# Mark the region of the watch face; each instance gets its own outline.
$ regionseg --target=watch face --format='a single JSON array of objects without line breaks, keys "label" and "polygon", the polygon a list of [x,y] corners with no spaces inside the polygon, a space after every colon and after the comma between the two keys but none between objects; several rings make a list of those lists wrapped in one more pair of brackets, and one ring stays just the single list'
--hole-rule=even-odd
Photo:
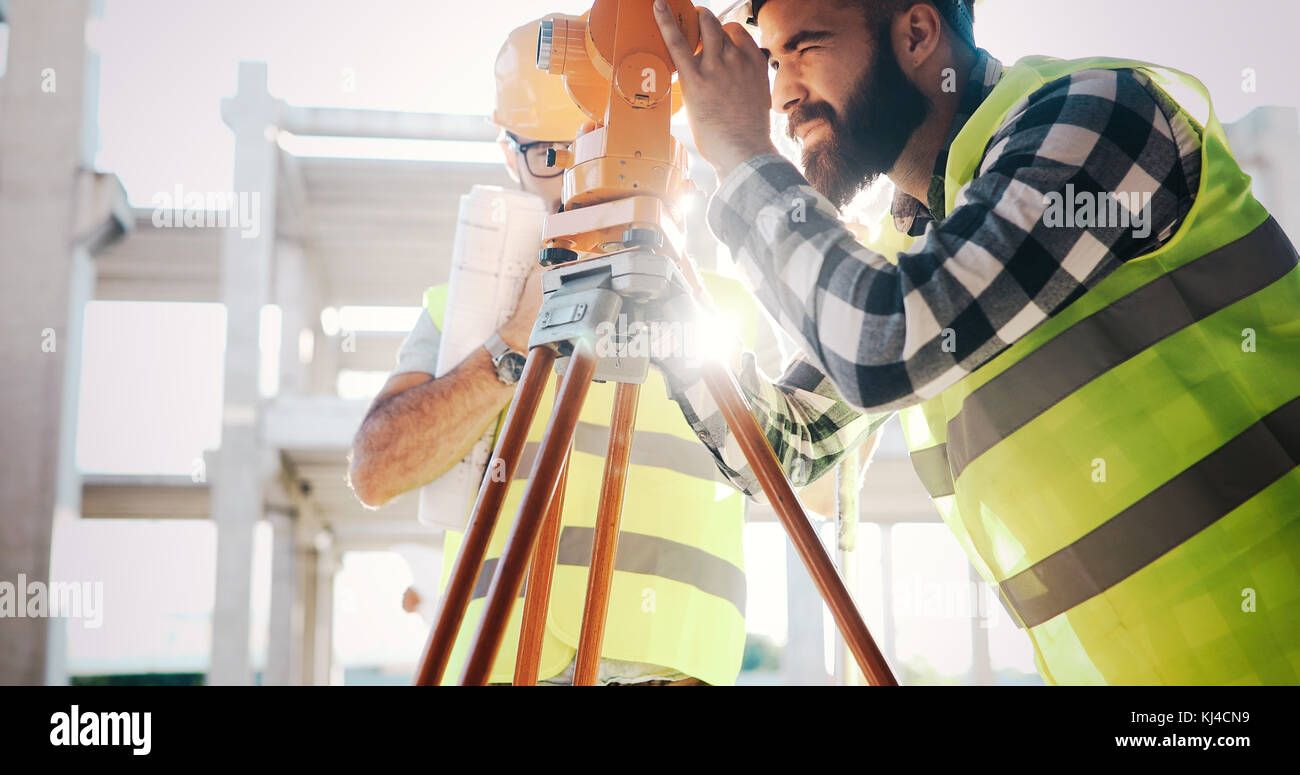
[{"label": "watch face", "polygon": [[512,351],[502,355],[497,365],[498,377],[507,384],[513,384],[517,383],[522,373],[526,360],[524,356]]}]

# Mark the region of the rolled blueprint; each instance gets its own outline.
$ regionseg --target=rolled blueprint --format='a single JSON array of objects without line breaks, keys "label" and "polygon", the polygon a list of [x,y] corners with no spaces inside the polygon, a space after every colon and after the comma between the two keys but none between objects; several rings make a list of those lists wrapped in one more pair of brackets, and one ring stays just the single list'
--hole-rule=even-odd
[{"label": "rolled blueprint", "polygon": [[[537,259],[546,207],[539,197],[520,191],[477,185],[461,197],[452,254],[447,303],[435,374],[439,378],[451,370],[485,342],[513,314],[523,283]],[[420,489],[419,519],[422,524],[463,531],[480,483],[489,461],[498,424],[492,423],[465,458],[437,480]]]}]

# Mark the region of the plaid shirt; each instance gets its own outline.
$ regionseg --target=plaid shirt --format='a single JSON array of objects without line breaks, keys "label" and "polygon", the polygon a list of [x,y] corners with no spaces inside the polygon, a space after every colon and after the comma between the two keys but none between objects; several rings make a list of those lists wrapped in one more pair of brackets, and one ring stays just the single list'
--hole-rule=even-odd
[{"label": "plaid shirt", "polygon": [[[944,212],[947,149],[939,155],[925,204],[899,191],[891,209],[897,227],[918,239],[894,264],[854,239],[831,204],[781,155],[764,155],[748,160],[723,179],[710,204],[707,220],[716,236],[727,245],[757,297],[803,352],[775,383],[766,378],[745,357],[737,379],[793,483],[798,487],[818,477],[896,411],[939,394],[1078,298],[1127,260],[1155,250],[1174,233],[1190,209],[1200,176],[1200,127],[1142,73],[1131,70],[1085,70],[1049,83],[1012,108],[988,144],[974,179],[958,192],[952,213]],[[683,362],[662,363],[674,399],[731,480],[751,495],[759,494],[757,483],[696,372]],[[1049,214],[1049,194],[1077,197],[1081,192],[1104,204],[1108,195],[1149,197],[1142,226]],[[1002,64],[979,49],[949,137],[948,146],[1002,77]]]}]

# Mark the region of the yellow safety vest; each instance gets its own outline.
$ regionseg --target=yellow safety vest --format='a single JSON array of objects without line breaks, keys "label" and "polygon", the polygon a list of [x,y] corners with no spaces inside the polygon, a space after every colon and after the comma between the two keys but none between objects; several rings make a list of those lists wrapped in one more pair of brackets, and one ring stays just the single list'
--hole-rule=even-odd
[{"label": "yellow safety vest", "polygon": [[[602,653],[603,658],[665,666],[714,685],[733,684],[739,672],[745,639],[744,614],[746,587],[742,541],[744,497],[724,481],[713,458],[668,395],[658,369],[652,369],[641,389]],[[573,658],[578,641],[615,384],[598,382],[591,387],[577,427],[564,500],[561,534],[538,676],[544,679],[562,672]],[[480,619],[489,584],[518,509],[525,483],[553,405],[554,383],[550,379],[507,496],[444,677],[444,684],[456,684]],[[731,314],[740,334],[752,347],[757,320],[752,298],[737,282],[705,273],[706,286],[719,308]],[[489,682],[512,681],[522,607],[515,605]],[[441,586],[445,588],[464,535],[450,530],[446,535]],[[447,285],[426,290],[424,303],[435,324],[441,329]]]},{"label": "yellow safety vest", "polygon": [[[988,143],[1013,106],[1049,82],[1084,69],[1139,69],[1170,91],[1185,90],[1204,107],[1201,182],[1194,206],[1176,234],[1157,251],[1131,259],[1079,299],[943,393],[900,414],[914,466],[945,520],[986,582],[994,586],[1033,644],[1037,668],[1049,683],[1168,684],[1295,684],[1300,679],[1300,292],[1296,252],[1276,223],[1250,193],[1250,180],[1234,161],[1204,86],[1187,75],[1139,62],[1104,59],[1069,61],[1032,56],[1011,67],[954,141],[945,173],[948,212],[959,192],[974,176]],[[885,218],[868,242],[892,260],[912,243]]]}]

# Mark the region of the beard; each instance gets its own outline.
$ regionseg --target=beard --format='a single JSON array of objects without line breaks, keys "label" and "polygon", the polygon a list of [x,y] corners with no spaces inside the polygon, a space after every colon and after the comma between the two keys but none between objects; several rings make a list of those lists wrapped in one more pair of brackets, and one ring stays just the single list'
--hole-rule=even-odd
[{"label": "beard", "polygon": [[787,133],[796,140],[796,130],[808,121],[820,119],[827,123],[826,137],[820,142],[803,148],[802,160],[807,180],[838,208],[842,208],[861,190],[892,169],[912,135],[929,114],[931,103],[904,75],[890,46],[887,26],[876,33],[876,50],[871,65],[857,81],[842,114],[825,102],[803,103],[790,112]]}]

